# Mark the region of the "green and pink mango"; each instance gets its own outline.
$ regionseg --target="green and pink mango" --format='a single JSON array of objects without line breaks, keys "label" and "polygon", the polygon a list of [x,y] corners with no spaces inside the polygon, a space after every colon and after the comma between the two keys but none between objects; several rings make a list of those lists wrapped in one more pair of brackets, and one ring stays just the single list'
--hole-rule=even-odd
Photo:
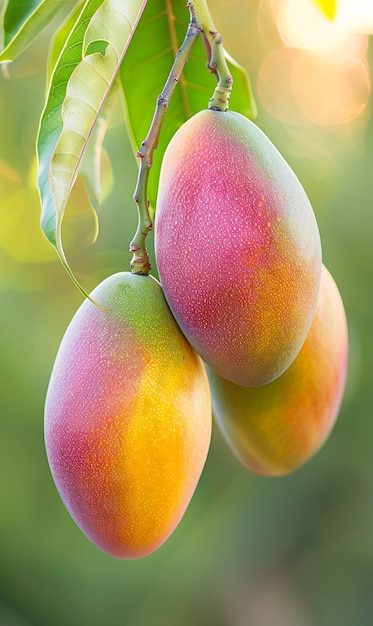
[{"label": "green and pink mango", "polygon": [[323,267],[320,291],[315,315],[305,342],[299,354],[289,369],[273,382],[257,388],[241,387],[222,378],[212,370],[208,370],[212,393],[214,417],[229,447],[237,459],[248,469],[254,472],[267,475],[280,475],[293,471],[318,451],[332,430],[340,407],[344,390],[347,370],[348,344],[347,325],[342,301],[334,281],[329,272]]},{"label": "green and pink mango", "polygon": [[295,359],[307,335],[316,306],[321,270],[321,249],[318,228],[311,205],[297,177],[270,141],[257,126],[238,113],[205,110],[190,118],[173,137],[165,153],[161,169],[155,226],[155,244],[157,267],[166,298],[181,329],[200,356],[220,375],[240,385],[253,386],[265,384],[281,375]]},{"label": "green and pink mango", "polygon": [[179,522],[192,496],[204,465],[209,446],[211,429],[211,402],[207,376],[202,362],[181,333],[169,310],[158,281],[149,276],[138,276],[128,273],[119,273],[105,280],[91,294],[100,308],[87,299],[78,310],[66,332],[58,352],[48,389],[45,411],[45,441],[51,471],[62,500],[80,528],[99,548],[117,557],[134,558],[149,554],[164,542]]}]

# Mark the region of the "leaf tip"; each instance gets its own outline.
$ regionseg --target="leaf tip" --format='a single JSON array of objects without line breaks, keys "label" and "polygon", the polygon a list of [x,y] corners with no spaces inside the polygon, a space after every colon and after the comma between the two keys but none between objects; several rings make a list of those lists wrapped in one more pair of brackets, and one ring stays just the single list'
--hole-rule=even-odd
[{"label": "leaf tip", "polygon": [[72,270],[66,258],[63,248],[59,245],[57,245],[56,248],[58,256],[64,268],[75,286],[85,299],[87,299],[101,310],[106,310],[100,304],[96,302],[84,288],[78,280]]}]

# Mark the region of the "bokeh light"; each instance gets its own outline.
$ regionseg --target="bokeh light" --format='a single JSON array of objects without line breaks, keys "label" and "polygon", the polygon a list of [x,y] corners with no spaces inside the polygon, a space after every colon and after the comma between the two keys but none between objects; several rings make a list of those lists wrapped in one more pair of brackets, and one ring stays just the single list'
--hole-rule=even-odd
[{"label": "bokeh light", "polygon": [[321,63],[319,59],[302,52],[298,55],[294,64],[291,79],[291,86],[292,92],[299,108],[312,122],[319,124],[336,125],[349,123],[362,114],[368,104],[370,93],[370,81],[366,58],[352,57],[341,62],[327,63]]},{"label": "bokeh light", "polygon": [[277,24],[281,37],[286,45],[297,48],[302,48],[324,54],[331,50],[343,46],[348,40],[350,36],[349,30],[337,27],[336,23],[326,19],[310,0],[280,0],[277,7]]},{"label": "bokeh light", "polygon": [[373,34],[373,3],[369,0],[338,0],[336,20],[337,25],[353,33],[358,33]]},{"label": "bokeh light", "polygon": [[259,98],[269,113],[286,124],[305,124],[309,122],[320,125],[335,126],[349,124],[363,114],[369,103],[371,84],[366,56],[368,45],[368,35],[351,31],[357,20],[351,22],[347,18],[353,11],[354,6],[360,24],[365,23],[367,31],[371,16],[367,15],[364,23],[362,8],[345,1],[341,3],[335,21],[327,20],[311,0],[272,0],[272,15],[277,27],[280,41],[265,57],[260,68],[257,81]]},{"label": "bokeh light", "polygon": [[278,120],[285,124],[294,125],[305,123],[305,119],[294,98],[288,98],[291,93],[292,71],[297,55],[294,51],[286,47],[278,46],[266,55],[259,69],[257,80],[257,92],[261,103],[270,114]]}]

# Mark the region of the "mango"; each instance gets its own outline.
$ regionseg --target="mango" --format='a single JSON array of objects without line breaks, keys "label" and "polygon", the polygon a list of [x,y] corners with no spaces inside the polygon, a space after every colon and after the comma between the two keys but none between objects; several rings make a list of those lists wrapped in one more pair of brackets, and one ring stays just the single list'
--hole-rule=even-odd
[{"label": "mango", "polygon": [[294,360],[305,340],[316,307],[321,271],[321,249],[319,233],[314,213],[305,192],[294,173],[264,133],[252,122],[236,112],[204,110],[191,117],[173,136],[164,155],[161,170],[155,224],[155,253],[160,280],[170,307],[182,331],[203,360],[223,377],[243,386],[258,386],[269,382],[282,374]]},{"label": "mango", "polygon": [[181,333],[169,310],[158,281],[149,276],[139,276],[124,272],[108,277],[92,293],[92,298],[99,306],[85,300],[72,320],[61,343],[53,369],[47,394],[45,410],[45,441],[50,468],[60,496],[76,523],[94,544],[111,555],[122,558],[137,558],[151,553],[168,538],[184,514],[201,474],[209,447],[212,421],[210,391],[203,363]]},{"label": "mango", "polygon": [[222,378],[212,370],[208,372],[211,385],[214,417],[223,436],[232,452],[244,467],[256,473],[267,475],[281,475],[291,472],[300,466],[317,452],[331,432],[341,404],[346,378],[348,354],[348,338],[346,318],[342,301],[337,286],[327,269],[323,265],[320,291],[315,315],[305,342],[299,354],[289,369],[273,382],[257,388],[240,387]]}]

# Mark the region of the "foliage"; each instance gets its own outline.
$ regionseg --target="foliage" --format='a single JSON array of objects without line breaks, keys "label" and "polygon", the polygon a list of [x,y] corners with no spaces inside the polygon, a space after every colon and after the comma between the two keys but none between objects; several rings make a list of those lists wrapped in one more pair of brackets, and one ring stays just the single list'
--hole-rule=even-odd
[{"label": "foliage", "polygon": [[[120,70],[120,76],[126,107],[126,118],[135,151],[146,136],[152,117],[157,96],[161,93],[163,86],[176,54],[185,34],[188,22],[188,14],[183,3],[177,2],[167,3],[166,11],[164,1],[157,0],[147,4],[141,21]],[[186,65],[180,80],[179,87],[172,98],[167,115],[167,122],[162,131],[148,188],[151,205],[155,206],[161,160],[166,147],[173,135],[186,119],[207,106],[214,87],[214,80],[206,71],[206,54],[202,41],[198,40],[193,49],[189,61]],[[255,116],[255,109],[249,79],[243,68],[227,55],[228,61],[234,84],[234,109],[251,118]]]},{"label": "foliage", "polygon": [[[49,59],[50,78],[45,106],[41,117],[37,143],[38,159],[38,183],[42,207],[41,226],[48,239],[56,248],[61,261],[78,288],[86,295],[70,268],[65,255],[62,242],[62,222],[78,172],[82,174],[86,183],[91,204],[97,213],[102,187],[102,170],[101,165],[103,142],[110,110],[108,99],[117,84],[124,95],[127,124],[135,152],[145,137],[150,124],[156,98],[161,91],[188,25],[188,10],[178,2],[162,0],[152,1],[146,7],[146,0],[86,0],[85,4],[70,2],[56,3],[52,0],[18,3],[8,0],[2,12],[2,24],[5,48],[0,54],[0,61],[13,61],[44,28],[53,16],[65,17],[62,11],[66,4],[71,10],[67,20],[63,19],[52,41]],[[168,116],[167,128],[161,138],[149,189],[150,201],[154,209],[161,157],[170,138],[185,119],[207,105],[210,92],[204,59],[206,54],[200,41],[183,77]],[[247,74],[232,58],[228,58],[229,67],[238,86],[235,109],[251,117],[255,110]],[[120,69],[120,82],[115,82]]]},{"label": "foliage", "polygon": [[21,3],[17,0],[9,0],[4,6],[1,17],[3,34],[3,49],[0,54],[0,62],[8,61],[12,61],[22,52],[23,52],[34,39],[48,24],[56,15],[63,16],[67,8],[73,6],[73,0],[61,0],[57,3],[50,0],[27,0]]}]

